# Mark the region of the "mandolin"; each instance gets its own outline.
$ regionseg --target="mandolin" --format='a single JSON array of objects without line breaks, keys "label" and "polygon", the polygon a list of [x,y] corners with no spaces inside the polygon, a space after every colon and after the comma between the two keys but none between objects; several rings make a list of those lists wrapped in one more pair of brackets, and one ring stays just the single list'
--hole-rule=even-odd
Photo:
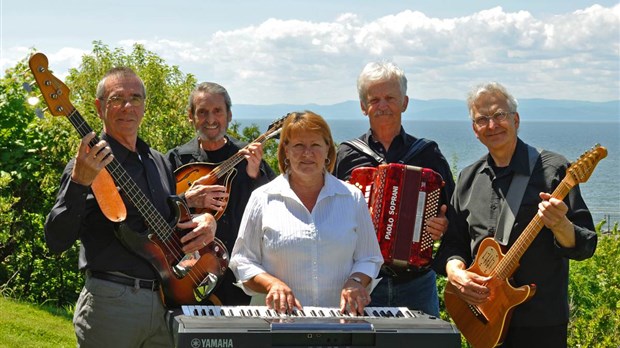
[{"label": "mandolin", "polygon": [[[536,214],[505,255],[500,245],[492,238],[487,238],[482,241],[473,264],[467,270],[483,276],[492,277],[486,285],[491,291],[490,300],[481,305],[471,305],[458,297],[458,290],[450,282],[446,283],[444,298],[447,311],[463,335],[474,348],[494,347],[502,343],[508,328],[512,312],[515,307],[530,299],[535,293],[536,289],[535,285],[524,285],[516,288],[511,285],[509,280],[517,269],[519,260],[536,237],[544,225],[540,217]],[[559,184],[552,194],[553,197],[562,200],[574,186],[587,181],[599,161],[607,156],[607,149],[597,144],[594,148],[584,154],[575,162],[570,165],[563,180]]]},{"label": "mandolin", "polygon": [[[149,227],[148,233],[138,233],[130,229],[124,224],[117,224],[116,235],[128,249],[147,260],[156,271],[161,284],[160,295],[165,306],[170,307],[181,305],[198,303],[206,299],[226,270],[229,261],[228,252],[222,242],[217,239],[200,250],[190,254],[184,254],[180,238],[188,231],[176,229],[176,223],[189,220],[191,215],[186,205],[177,197],[171,198],[171,204],[176,216],[174,226],[170,226],[168,223],[116,159],[105,167],[113,180],[139,211]],[[82,138],[93,130],[86,122],[69,100],[69,88],[49,71],[47,57],[41,53],[36,53],[29,58],[29,66],[52,116],[66,116]],[[91,147],[99,142],[97,135],[90,143]],[[111,185],[115,192],[116,187]]]},{"label": "mandolin", "polygon": [[[197,162],[189,163],[179,167],[175,170],[176,184],[176,194],[180,195],[198,184],[203,185],[220,185],[226,187],[226,192],[230,193],[233,180],[237,172],[236,165],[245,159],[241,152],[237,152],[226,160],[217,164],[202,162]],[[252,143],[258,142],[263,144],[268,140],[280,134],[283,123],[289,114],[273,122],[269,127],[268,131],[256,138]],[[213,214],[216,220],[222,216],[227,206],[228,201],[228,197],[219,199],[223,202],[223,209],[218,211],[205,208],[194,208],[195,212],[200,213],[207,212]],[[243,148],[247,149],[250,144]]]}]

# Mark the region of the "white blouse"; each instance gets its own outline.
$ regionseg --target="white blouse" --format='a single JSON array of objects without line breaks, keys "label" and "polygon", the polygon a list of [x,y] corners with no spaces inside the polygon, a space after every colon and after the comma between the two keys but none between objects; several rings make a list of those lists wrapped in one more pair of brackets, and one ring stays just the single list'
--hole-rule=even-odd
[{"label": "white blouse", "polygon": [[265,294],[259,294],[241,284],[259,274],[267,272],[287,284],[303,306],[340,307],[340,293],[345,282],[352,273],[361,272],[373,278],[377,276],[383,261],[366,202],[359,189],[326,173],[325,182],[312,212],[308,211],[290,187],[287,174],[281,175],[269,183],[258,188],[251,195],[242,219],[238,236],[231,257],[230,266],[241,286],[248,295],[264,298]]}]

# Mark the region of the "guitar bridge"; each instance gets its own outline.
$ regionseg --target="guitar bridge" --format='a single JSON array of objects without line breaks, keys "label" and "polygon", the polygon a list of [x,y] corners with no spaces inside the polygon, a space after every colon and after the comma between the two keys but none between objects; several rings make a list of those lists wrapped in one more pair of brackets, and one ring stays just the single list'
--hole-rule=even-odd
[{"label": "guitar bridge", "polygon": [[477,319],[481,321],[482,323],[487,324],[489,321],[487,317],[484,314],[478,307],[474,305],[468,304],[468,306],[471,311]]}]

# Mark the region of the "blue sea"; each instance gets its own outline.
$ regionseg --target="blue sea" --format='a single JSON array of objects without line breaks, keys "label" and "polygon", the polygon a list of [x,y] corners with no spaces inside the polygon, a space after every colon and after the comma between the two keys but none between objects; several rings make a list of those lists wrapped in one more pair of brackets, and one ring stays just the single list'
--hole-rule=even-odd
[{"label": "blue sea", "polygon": [[[607,148],[608,156],[599,163],[588,181],[579,185],[583,196],[593,216],[595,223],[605,219],[612,222],[620,221],[620,122],[567,122],[527,121],[522,119],[519,132],[520,138],[534,147],[547,149],[564,155],[569,161],[574,161],[598,143]],[[459,171],[485,154],[485,148],[475,137],[469,121],[446,121],[408,120],[404,119],[403,126],[407,132],[417,137],[423,137],[435,140],[452,167]],[[327,119],[336,143],[356,137],[368,130],[368,120],[360,115],[359,119]],[[252,124],[258,125],[260,130],[264,133],[272,120],[262,119],[235,119],[243,128]]]}]

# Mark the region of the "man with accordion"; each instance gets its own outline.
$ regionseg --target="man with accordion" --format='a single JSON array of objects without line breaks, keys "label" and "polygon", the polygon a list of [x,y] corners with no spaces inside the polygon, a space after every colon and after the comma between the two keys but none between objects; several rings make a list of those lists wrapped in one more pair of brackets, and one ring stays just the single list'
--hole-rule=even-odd
[{"label": "man with accordion", "polygon": [[[370,130],[358,138],[341,143],[338,148],[334,175],[340,179],[350,181],[365,189],[351,178],[359,171],[377,167],[377,172],[374,176],[374,194],[366,192],[385,262],[379,276],[381,280],[371,294],[372,301],[370,306],[402,306],[423,311],[428,314],[439,316],[439,306],[435,273],[432,269],[432,242],[439,240],[447,229],[448,221],[445,216],[446,208],[455,186],[450,167],[435,142],[407,134],[402,126],[402,114],[408,107],[407,80],[402,69],[390,62],[372,62],[367,64],[359,75],[357,85],[362,113],[369,118]],[[387,190],[378,186],[383,178],[391,172],[401,172],[405,170],[410,177],[418,179],[415,185],[421,188],[429,185],[419,180],[421,173],[433,173],[441,182],[436,191],[436,212],[423,221],[409,221],[412,225],[425,231],[413,235],[430,241],[430,256],[420,259],[419,255],[409,255],[403,260],[392,259],[392,251],[384,250],[382,241],[402,245],[417,244],[406,238],[402,238],[406,243],[400,241],[397,234],[401,232],[393,226],[403,225],[393,217],[412,220],[417,213],[404,208],[396,216],[394,205],[420,208],[420,203],[411,201],[426,197],[425,193],[400,195],[396,198],[397,187]],[[386,215],[387,227],[378,222],[382,213]],[[411,250],[420,250],[419,246],[406,247]],[[386,207],[386,212],[379,212],[379,206]]]}]

